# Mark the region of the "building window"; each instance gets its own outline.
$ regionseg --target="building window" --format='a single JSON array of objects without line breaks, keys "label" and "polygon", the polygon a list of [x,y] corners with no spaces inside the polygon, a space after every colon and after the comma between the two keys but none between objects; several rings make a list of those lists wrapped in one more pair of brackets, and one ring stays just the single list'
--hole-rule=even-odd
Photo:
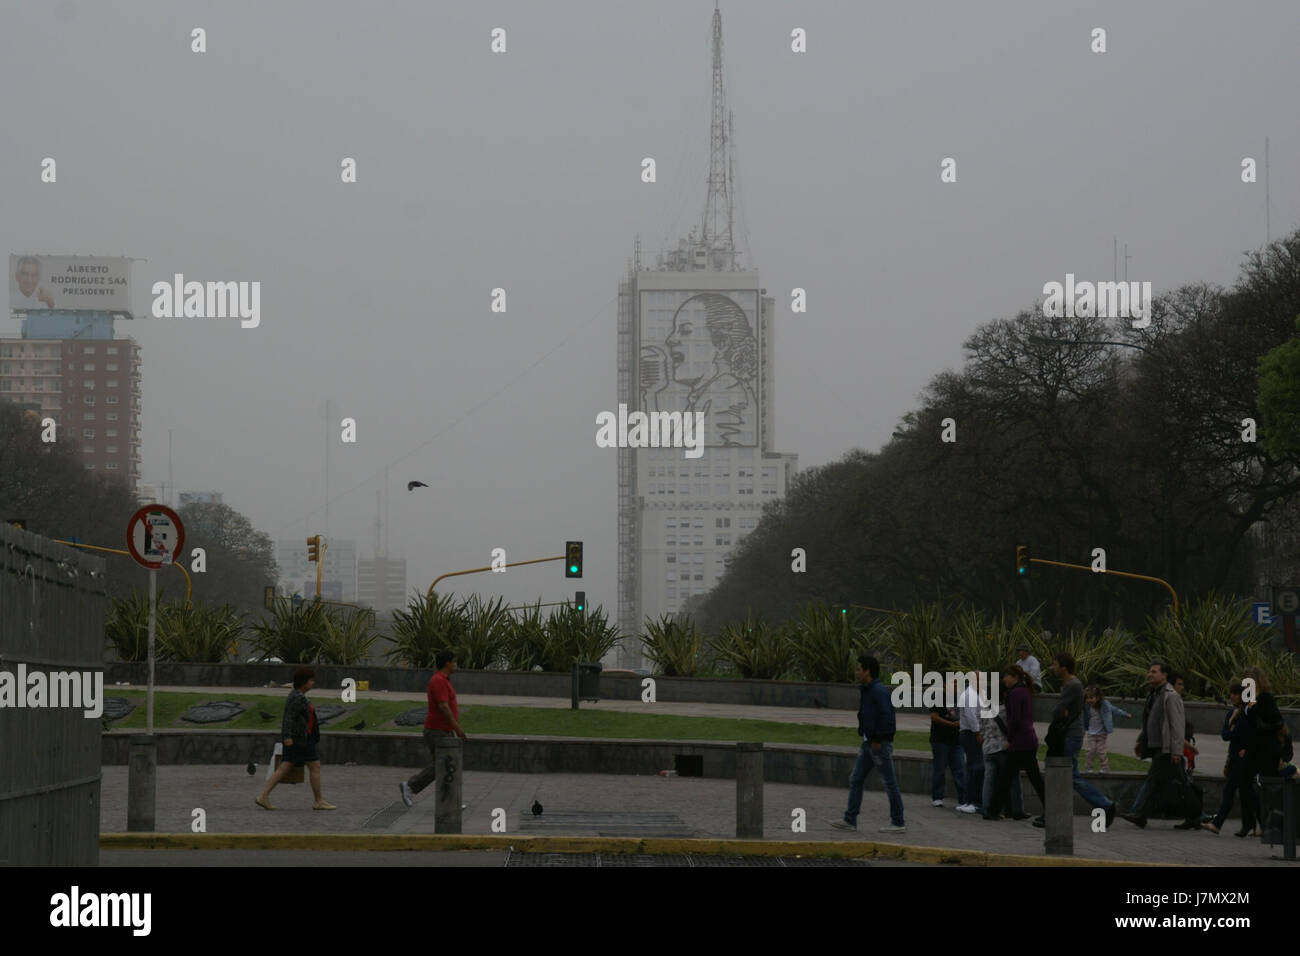
[{"label": "building window", "polygon": [[106,448],[106,454],[113,455],[117,454],[118,450],[117,446],[111,445]]},{"label": "building window", "polygon": [[108,395],[106,398],[106,404],[112,405],[119,404],[119,397],[115,395]]},{"label": "building window", "polygon": [[698,574],[694,575],[694,580],[697,581],[702,581],[703,579],[703,575],[701,574]]},{"label": "building window", "polygon": [[105,470],[118,470],[119,468],[118,463],[114,462],[108,462],[105,466]]},{"label": "building window", "polygon": [[84,346],[83,349],[83,354],[89,355],[94,354],[96,350],[94,346]]},{"label": "building window", "polygon": [[88,380],[83,380],[82,385],[83,389],[89,390],[93,390],[95,387],[95,381],[92,379],[86,379]]},{"label": "building window", "polygon": [[95,429],[83,429],[83,439],[95,439]]},{"label": "building window", "polygon": [[118,413],[114,412],[106,413],[106,421],[118,421]]},{"label": "building window", "polygon": [[82,418],[86,421],[91,421],[95,420],[96,414],[93,412],[84,412]]},{"label": "building window", "polygon": [[110,379],[105,382],[107,388],[113,389],[119,386],[118,380],[114,379]]},{"label": "building window", "polygon": [[676,563],[676,555],[666,555],[666,563]]},{"label": "building window", "polygon": [[95,396],[91,395],[87,395],[83,397],[83,404],[91,406],[95,405]]},{"label": "building window", "polygon": [[118,354],[118,348],[115,346],[106,347],[106,354],[110,355],[114,355]]},{"label": "building window", "polygon": [[666,538],[666,546],[676,546],[676,540],[675,536]]},{"label": "building window", "polygon": [[116,429],[106,429],[106,437],[111,438],[116,438],[118,433]]}]

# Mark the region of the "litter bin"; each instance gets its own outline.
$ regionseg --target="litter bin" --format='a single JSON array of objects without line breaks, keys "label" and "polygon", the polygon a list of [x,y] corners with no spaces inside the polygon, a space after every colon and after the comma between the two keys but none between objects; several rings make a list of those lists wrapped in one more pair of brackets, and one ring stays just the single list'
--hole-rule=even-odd
[{"label": "litter bin", "polygon": [[1283,844],[1283,859],[1296,860],[1295,844],[1300,825],[1300,796],[1296,790],[1298,785],[1296,777],[1261,776],[1259,801],[1261,841],[1270,845]]},{"label": "litter bin", "polygon": [[600,696],[600,675],[602,668],[601,663],[578,663],[578,697],[583,700],[598,701]]}]

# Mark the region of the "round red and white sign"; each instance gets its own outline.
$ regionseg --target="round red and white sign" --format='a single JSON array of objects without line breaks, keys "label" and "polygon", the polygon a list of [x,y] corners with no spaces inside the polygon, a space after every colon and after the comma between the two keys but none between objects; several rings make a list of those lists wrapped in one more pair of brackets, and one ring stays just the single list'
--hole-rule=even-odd
[{"label": "round red and white sign", "polygon": [[170,508],[157,504],[150,504],[142,507],[133,514],[129,522],[126,536],[128,551],[136,562],[145,568],[156,570],[172,563],[182,552],[184,541],[184,528],[179,516]]}]

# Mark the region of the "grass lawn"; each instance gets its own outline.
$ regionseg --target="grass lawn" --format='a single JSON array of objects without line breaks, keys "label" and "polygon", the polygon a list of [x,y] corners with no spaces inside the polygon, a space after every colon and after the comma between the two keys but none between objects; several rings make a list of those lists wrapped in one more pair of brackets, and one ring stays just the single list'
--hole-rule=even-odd
[{"label": "grass lawn", "polygon": [[[860,742],[855,729],[747,719],[640,714],[617,711],[602,711],[588,704],[584,709],[523,707],[475,706],[461,708],[461,723],[468,735],[566,736],[624,739],[731,741],[821,745],[856,748]],[[155,693],[155,727],[162,728],[261,730],[278,735],[285,691],[277,690],[267,693],[253,691],[221,697],[210,693]],[[364,732],[378,731],[419,733],[420,727],[398,727],[390,723],[400,712],[425,706],[421,702],[363,699],[346,706],[349,712],[322,726],[322,733],[351,733],[358,722],[365,720]],[[189,724],[178,719],[193,704],[229,699],[246,706],[246,710],[233,720],[217,724]],[[144,729],[144,690],[114,688],[110,694],[138,701],[138,706],[125,718],[110,725],[115,729]],[[899,732],[895,739],[895,749],[929,753],[928,732]],[[1109,758],[1112,771],[1145,771],[1147,763],[1114,752]],[[261,718],[260,711],[272,715],[270,720]],[[1045,747],[1040,747],[1039,758],[1045,758]]]}]

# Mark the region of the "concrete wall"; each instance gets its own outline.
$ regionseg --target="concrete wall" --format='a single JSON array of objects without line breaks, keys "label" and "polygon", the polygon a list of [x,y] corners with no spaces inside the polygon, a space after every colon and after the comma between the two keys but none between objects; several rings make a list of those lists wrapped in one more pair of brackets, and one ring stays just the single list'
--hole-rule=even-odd
[{"label": "concrete wall", "polygon": [[[95,866],[99,860],[101,723],[84,715],[84,708],[26,707],[0,707],[0,863],[11,865]],[[5,524],[0,525],[0,669],[17,682],[20,664],[29,672],[94,671],[103,669],[103,622],[106,609],[104,560]],[[26,686],[16,689],[26,697]]]},{"label": "concrete wall", "polygon": [[[727,742],[674,743],[666,741],[476,735],[465,744],[466,772],[652,774],[675,767],[674,755],[702,755],[705,777],[735,779],[736,746]],[[261,783],[276,739],[263,731],[156,731],[159,765],[180,764],[244,765],[252,758],[259,770],[250,781],[250,788]],[[420,735],[399,733],[348,733],[323,733],[319,748],[325,775],[331,766],[351,762],[364,766],[418,768],[430,760]],[[764,770],[766,782],[841,788],[846,792],[857,751],[825,746],[766,745]],[[932,759],[928,754],[901,752],[894,754],[898,779],[906,806],[929,806]],[[1087,779],[1126,809],[1131,804],[1145,773],[1117,773]],[[115,731],[102,734],[103,764],[126,765],[132,732]],[[1205,811],[1213,813],[1221,800],[1222,778],[1196,774],[1196,780],[1205,788]],[[1042,810],[1026,780],[1021,784],[1028,813]],[[882,791],[877,772],[869,775],[866,790]],[[1075,814],[1087,814],[1091,809],[1076,795]],[[950,777],[946,788],[950,807],[955,804],[955,793]],[[390,781],[395,799],[397,775]]]},{"label": "concrete wall", "polygon": [[[857,710],[859,697],[857,685],[786,681],[656,677],[656,699],[666,702],[702,702],[728,704]],[[293,669],[291,665],[157,663],[156,680],[163,685],[256,687],[290,682]],[[453,682],[460,694],[569,698],[570,674],[562,673],[508,672],[458,670]],[[431,672],[406,668],[314,665],[319,688],[338,688],[344,677],[370,681],[370,689],[404,692],[424,692]],[[1227,707],[1215,703],[1186,702],[1186,713],[1199,735],[1217,735]],[[624,674],[601,674],[601,697],[612,700],[633,700],[641,698],[641,677]],[[114,662],[105,665],[107,685],[120,681],[142,685],[146,679],[146,664]],[[1060,695],[1041,694],[1034,697],[1034,720],[1048,723]],[[1117,718],[1118,728],[1138,728],[1144,701],[1117,699],[1113,702],[1134,715],[1131,719]],[[1300,740],[1300,710],[1290,709],[1282,711],[1294,737]],[[919,712],[913,708],[900,708],[905,713]]]}]

